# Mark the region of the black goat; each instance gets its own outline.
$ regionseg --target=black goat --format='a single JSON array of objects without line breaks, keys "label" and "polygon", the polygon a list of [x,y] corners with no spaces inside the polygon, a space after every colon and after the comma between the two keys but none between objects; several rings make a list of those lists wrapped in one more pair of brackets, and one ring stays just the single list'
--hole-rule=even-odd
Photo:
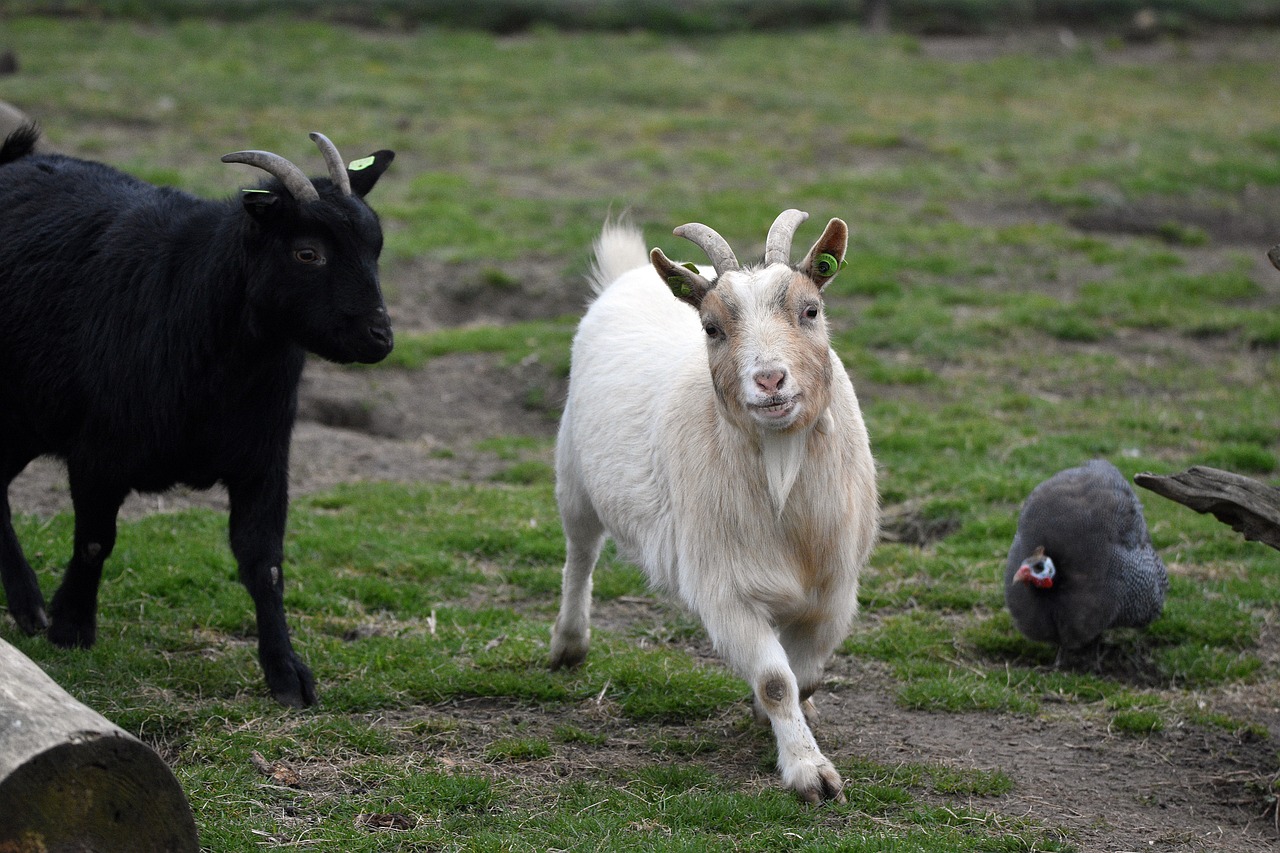
[{"label": "black goat", "polygon": [[[378,362],[392,350],[392,332],[379,284],[377,264],[383,241],[379,219],[363,200],[395,156],[383,150],[345,166],[329,139],[311,133],[327,164],[330,178],[313,180],[279,155],[254,150],[227,155],[222,160],[258,166],[274,177],[232,199],[213,202],[144,182],[99,163],[32,151],[40,134],[33,125],[11,133],[0,148],[0,484],[0,572],[10,612],[23,632],[46,632],[58,647],[89,647],[95,642],[98,587],[104,562],[115,545],[117,512],[129,491],[158,492],[179,483],[205,489],[220,481],[229,490],[229,543],[256,609],[260,659],[271,694],[281,703],[298,707],[316,703],[313,674],[292,648],[283,607],[283,538],[286,520],[289,446],[306,350],[336,362]],[[66,461],[75,516],[73,555],[46,617],[43,595],[13,531],[7,487],[32,459],[48,453]]]}]

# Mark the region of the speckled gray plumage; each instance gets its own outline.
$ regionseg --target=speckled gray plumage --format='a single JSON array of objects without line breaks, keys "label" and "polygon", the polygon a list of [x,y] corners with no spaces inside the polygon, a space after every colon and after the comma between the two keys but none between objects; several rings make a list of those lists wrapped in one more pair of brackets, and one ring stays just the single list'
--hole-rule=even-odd
[{"label": "speckled gray plumage", "polygon": [[[1089,645],[1110,627],[1144,627],[1160,615],[1169,581],[1164,565],[1152,546],[1140,503],[1131,486],[1115,466],[1104,460],[1094,460],[1078,467],[1064,470],[1038,485],[1023,504],[1004,575],[1006,603],[1017,627],[1029,639],[1056,644],[1067,650]],[[1038,589],[1013,579],[1020,565],[1040,545],[1058,568],[1052,589]]]}]

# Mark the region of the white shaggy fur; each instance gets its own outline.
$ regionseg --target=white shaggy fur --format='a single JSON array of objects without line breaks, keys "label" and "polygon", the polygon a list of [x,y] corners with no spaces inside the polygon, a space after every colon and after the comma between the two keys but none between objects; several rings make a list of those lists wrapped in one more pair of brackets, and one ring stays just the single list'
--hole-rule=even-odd
[{"label": "white shaggy fur", "polygon": [[[606,225],[597,242],[593,284],[598,295],[582,320],[573,344],[571,380],[556,449],[557,497],[567,541],[561,607],[552,635],[552,666],[575,666],[587,655],[592,570],[608,534],[657,586],[674,594],[701,619],[717,651],[752,687],[758,713],[768,717],[777,741],[782,781],[806,800],[842,799],[842,779],[813,739],[804,714],[828,656],[846,635],[856,611],[857,578],[876,537],[878,508],[873,459],[854,389],[837,355],[830,349],[818,294],[824,283],[785,263],[724,273],[696,310],[675,297],[649,260],[639,230],[623,225]],[[798,388],[788,406],[762,410],[760,402],[775,386]],[[707,324],[723,323],[723,338],[708,337]],[[846,231],[840,222],[839,255],[843,256]]]}]

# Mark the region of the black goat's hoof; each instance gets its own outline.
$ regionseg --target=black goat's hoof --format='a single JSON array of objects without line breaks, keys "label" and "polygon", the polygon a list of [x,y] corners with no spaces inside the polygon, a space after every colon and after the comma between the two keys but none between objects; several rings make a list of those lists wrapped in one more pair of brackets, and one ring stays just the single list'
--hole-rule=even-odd
[{"label": "black goat's hoof", "polygon": [[19,629],[27,636],[33,636],[47,630],[49,626],[49,619],[43,607],[36,607],[33,611],[21,612],[10,611]]},{"label": "black goat's hoof", "polygon": [[56,616],[48,626],[47,639],[56,646],[63,648],[89,648],[93,646],[96,640],[96,624],[92,621],[79,624],[58,618]]},{"label": "black goat's hoof", "polygon": [[271,671],[266,673],[268,685],[273,698],[282,705],[296,709],[300,709],[312,706],[318,703],[314,678],[310,670],[300,659],[293,655],[281,665],[273,667]]}]

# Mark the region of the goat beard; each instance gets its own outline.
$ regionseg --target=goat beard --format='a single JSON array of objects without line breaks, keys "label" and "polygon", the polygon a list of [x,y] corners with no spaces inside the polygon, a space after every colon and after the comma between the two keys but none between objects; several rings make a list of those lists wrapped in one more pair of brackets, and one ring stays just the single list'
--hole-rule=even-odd
[{"label": "goat beard", "polygon": [[770,495],[776,516],[782,515],[787,499],[800,471],[808,442],[810,430],[804,429],[783,432],[763,431],[760,436],[761,453]]}]

